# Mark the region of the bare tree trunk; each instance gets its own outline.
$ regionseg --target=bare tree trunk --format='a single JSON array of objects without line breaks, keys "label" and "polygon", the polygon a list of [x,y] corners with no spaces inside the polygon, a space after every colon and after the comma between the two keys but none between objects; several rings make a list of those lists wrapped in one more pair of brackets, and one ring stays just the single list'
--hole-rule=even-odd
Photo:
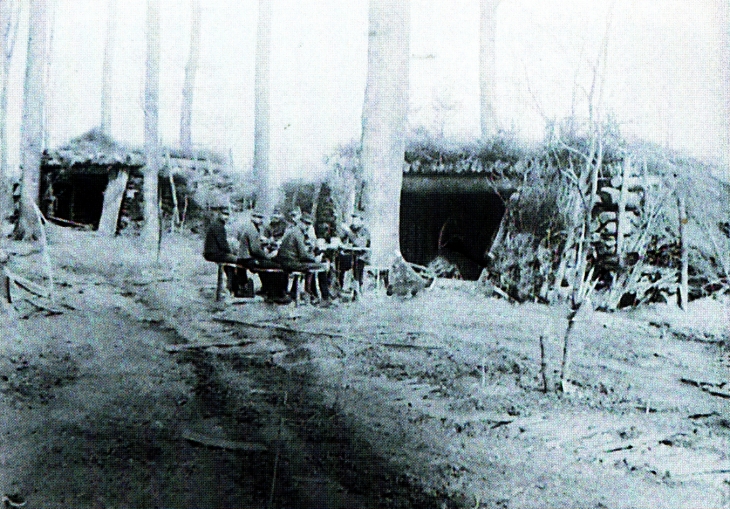
[{"label": "bare tree trunk", "polygon": [[8,94],[10,65],[16,39],[20,12],[20,2],[11,0],[0,0],[0,126],[0,222],[5,218],[8,208],[12,206],[12,201],[8,178],[9,169],[8,164],[7,126]]},{"label": "bare tree trunk", "polygon": [[400,203],[405,143],[404,136],[407,120],[409,84],[409,60],[410,2],[402,0],[370,0],[369,17],[368,66],[362,124],[362,161],[366,185],[365,190],[366,212],[371,235],[371,263],[377,267],[388,267],[397,259],[401,259],[399,233]]},{"label": "bare tree trunk", "polygon": [[686,233],[686,226],[688,222],[686,204],[683,197],[677,197],[678,210],[680,246],[681,260],[679,294],[679,304],[683,311],[687,309],[689,287],[688,286],[688,253]]},{"label": "bare tree trunk", "polygon": [[626,155],[623,162],[622,177],[619,199],[618,208],[616,216],[616,251],[619,267],[624,268],[625,266],[624,230],[627,230],[625,225],[628,220],[626,213],[626,206],[628,191],[628,183],[631,165],[630,156]]},{"label": "bare tree trunk", "polygon": [[103,135],[111,136],[111,115],[113,66],[115,41],[117,22],[117,0],[108,0],[107,23],[107,29],[105,42],[102,80],[101,103],[101,122],[100,127]]},{"label": "bare tree trunk", "polygon": [[40,170],[44,131],[43,125],[44,113],[44,89],[47,52],[47,0],[30,0],[29,34],[24,87],[24,97],[21,127],[21,160],[22,174],[21,197],[21,216],[16,229],[16,238],[34,237],[38,239],[39,231],[34,210],[39,200]]},{"label": "bare tree trunk", "polygon": [[317,221],[317,214],[322,187],[324,184],[324,182],[320,182],[315,184],[315,188],[314,195],[312,201],[311,213],[316,225]]},{"label": "bare tree trunk", "polygon": [[270,136],[269,113],[270,75],[270,63],[272,0],[259,0],[259,14],[257,36],[255,78],[254,147],[254,160],[253,171],[257,183],[256,206],[264,212],[270,212],[275,204],[275,199],[270,164]]},{"label": "bare tree trunk", "polygon": [[44,92],[43,129],[43,150],[50,148],[50,136],[52,89],[51,84],[52,68],[53,50],[53,46],[55,31],[56,7],[56,0],[48,0],[47,14],[48,34],[46,56]]},{"label": "bare tree trunk", "polygon": [[106,236],[113,236],[116,234],[120,210],[128,180],[128,172],[121,170],[116,170],[109,173],[109,180],[104,195],[103,207],[98,229],[99,233]]},{"label": "bare tree trunk", "polygon": [[143,170],[144,225],[142,232],[143,245],[151,252],[158,247],[159,234],[158,193],[158,181],[160,162],[158,128],[159,84],[160,37],[159,0],[147,0],[147,52],[145,94],[144,115],[144,147],[146,159],[146,164]]},{"label": "bare tree trunk", "polygon": [[187,154],[192,153],[192,136],[191,132],[193,99],[195,82],[199,59],[199,54],[201,23],[201,9],[200,0],[192,0],[190,43],[189,57],[185,69],[185,78],[182,91],[182,98],[180,128],[180,144],[183,151]]},{"label": "bare tree trunk", "polygon": [[482,140],[496,134],[498,127],[495,108],[496,66],[496,12],[501,0],[480,0],[480,115]]},{"label": "bare tree trunk", "polygon": [[357,184],[355,176],[348,172],[344,177],[345,202],[342,212],[342,221],[345,222],[349,221],[350,217],[355,211],[356,204]]}]

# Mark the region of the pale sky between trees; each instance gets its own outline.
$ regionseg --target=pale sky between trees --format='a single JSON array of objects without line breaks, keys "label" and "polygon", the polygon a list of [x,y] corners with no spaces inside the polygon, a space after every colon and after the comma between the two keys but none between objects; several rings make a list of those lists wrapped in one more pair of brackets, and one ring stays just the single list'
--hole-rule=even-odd
[{"label": "pale sky between trees", "polygon": [[[602,111],[616,115],[625,135],[636,135],[706,160],[730,164],[728,133],[730,110],[730,35],[727,0],[504,0],[498,9],[496,110],[503,128],[514,127],[523,138],[540,139],[545,119],[570,116],[574,84],[589,88],[592,62],[598,57],[611,12]],[[280,179],[321,171],[323,155],[331,153],[338,144],[359,140],[367,58],[367,0],[274,0],[271,69],[271,161]],[[410,124],[454,140],[473,140],[479,135],[479,0],[412,0]],[[249,170],[253,153],[254,68],[257,12],[257,0],[203,0],[201,57],[194,98],[193,141],[197,146],[233,153],[236,166]],[[50,147],[58,146],[98,125],[107,2],[103,0],[56,0],[49,94]],[[119,140],[142,146],[145,43],[145,0],[125,0],[118,5],[119,20],[114,67],[112,134]],[[181,91],[189,44],[190,8],[189,0],[161,0],[162,42],[160,113],[160,131],[163,145],[178,144]],[[17,166],[17,125],[19,121],[27,26],[21,26],[13,63],[10,102],[10,162]],[[581,116],[587,115],[585,96],[578,88],[575,112]]]}]

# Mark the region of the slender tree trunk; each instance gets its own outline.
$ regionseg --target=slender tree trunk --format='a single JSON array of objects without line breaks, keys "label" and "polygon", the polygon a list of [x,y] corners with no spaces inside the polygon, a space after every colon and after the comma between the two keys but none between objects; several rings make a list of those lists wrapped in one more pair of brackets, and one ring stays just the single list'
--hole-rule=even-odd
[{"label": "slender tree trunk", "polygon": [[362,160],[366,185],[365,190],[366,212],[371,235],[371,263],[377,267],[389,267],[395,259],[401,258],[399,233],[400,203],[405,142],[404,137],[407,120],[409,81],[409,58],[410,2],[403,0],[370,0],[369,17],[368,67],[362,123]]},{"label": "slender tree trunk", "polygon": [[16,232],[17,238],[38,237],[39,233],[34,207],[39,202],[40,170],[44,131],[43,121],[44,117],[44,89],[47,52],[47,0],[30,0],[29,34],[24,87],[24,98],[21,125],[21,161],[22,173],[21,196],[21,215]]},{"label": "slender tree trunk", "polygon": [[117,23],[117,0],[109,0],[107,14],[107,28],[104,51],[104,58],[102,76],[101,107],[101,122],[100,127],[103,135],[111,136],[111,118],[112,96],[112,82],[115,40]]},{"label": "slender tree trunk", "polygon": [[482,138],[486,139],[496,133],[498,129],[495,106],[496,70],[496,12],[501,0],[480,0],[480,110],[481,132]]},{"label": "slender tree trunk", "polygon": [[10,65],[16,39],[20,9],[20,1],[0,0],[0,222],[4,219],[9,209],[12,205],[12,201],[8,175],[9,171],[8,160],[7,127],[8,92]]},{"label": "slender tree trunk", "polygon": [[275,204],[275,197],[270,166],[270,137],[269,114],[270,70],[271,27],[272,7],[272,0],[259,0],[259,14],[257,36],[255,78],[254,147],[254,174],[257,184],[257,207],[266,212],[271,211]]},{"label": "slender tree trunk", "polygon": [[147,52],[144,115],[144,147],[146,159],[146,164],[143,170],[144,225],[142,232],[143,245],[151,252],[157,248],[159,236],[158,189],[158,181],[160,162],[158,130],[160,38],[159,0],[147,0]]},{"label": "slender tree trunk", "polygon": [[180,128],[180,144],[183,151],[187,154],[192,154],[192,136],[191,132],[193,100],[195,81],[198,66],[201,24],[201,9],[200,0],[192,0],[190,43],[189,57],[185,70],[185,77],[182,92],[182,98]]},{"label": "slender tree trunk", "polygon": [[686,311],[688,302],[688,294],[689,290],[688,279],[688,251],[686,231],[686,226],[688,222],[686,203],[683,197],[677,197],[679,228],[680,254],[681,258],[679,285],[679,304],[682,309]]}]

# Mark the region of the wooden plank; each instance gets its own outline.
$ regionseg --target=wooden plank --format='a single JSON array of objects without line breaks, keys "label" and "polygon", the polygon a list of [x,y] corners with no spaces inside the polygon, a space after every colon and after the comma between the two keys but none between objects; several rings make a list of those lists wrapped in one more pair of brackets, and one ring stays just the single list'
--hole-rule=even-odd
[{"label": "wooden plank", "polygon": [[47,289],[36,283],[30,280],[19,275],[13,273],[5,268],[5,273],[8,278],[14,283],[23,289],[37,296],[47,298],[49,297],[50,293]]},{"label": "wooden plank", "polygon": [[269,322],[246,322],[246,321],[228,318],[215,317],[211,319],[214,321],[231,325],[241,325],[263,329],[270,329],[293,333],[324,336],[334,338],[347,338],[348,336],[342,334],[331,332],[307,330],[298,329]]},{"label": "wooden plank", "polygon": [[244,442],[236,441],[205,435],[201,433],[189,430],[184,430],[182,434],[183,438],[191,442],[210,447],[236,451],[253,452],[264,452],[268,451],[267,445],[255,442]]},{"label": "wooden plank", "polygon": [[430,350],[438,350],[443,348],[441,346],[423,345],[402,343],[390,342],[379,342],[378,345],[381,346],[393,348],[415,349]]},{"label": "wooden plank", "polygon": [[623,182],[626,182],[628,190],[632,191],[644,189],[650,186],[660,186],[662,183],[662,178],[655,176],[632,176],[624,177],[616,175],[610,181],[612,187],[619,188]]},{"label": "wooden plank", "polygon": [[176,353],[182,351],[197,349],[202,349],[214,347],[223,348],[228,348],[246,346],[256,343],[256,341],[248,340],[239,340],[241,341],[205,343],[195,343],[179,344],[167,345],[164,350],[169,353]]}]

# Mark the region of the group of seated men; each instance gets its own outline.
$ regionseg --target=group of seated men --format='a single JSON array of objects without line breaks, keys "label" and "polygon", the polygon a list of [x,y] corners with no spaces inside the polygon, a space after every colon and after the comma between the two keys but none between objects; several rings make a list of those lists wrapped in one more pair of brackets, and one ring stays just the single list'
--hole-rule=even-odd
[{"label": "group of seated men", "polygon": [[261,282],[261,292],[267,301],[285,304],[297,295],[297,279],[288,293],[289,273],[298,272],[306,274],[305,290],[315,298],[315,274],[322,302],[325,306],[335,297],[330,290],[330,286],[336,284],[336,288],[343,289],[346,271],[352,270],[354,282],[354,297],[360,293],[370,240],[369,234],[359,213],[353,214],[351,224],[343,224],[337,229],[328,224],[322,226],[323,235],[319,239],[315,235],[312,216],[296,208],[291,212],[288,222],[282,214],[273,213],[265,226],[265,215],[254,210],[238,232],[238,253],[234,254],[228,241],[226,228],[229,212],[227,206],[216,210],[207,230],[204,245],[204,258],[212,262],[234,264],[241,268],[225,266],[229,292],[237,296],[253,296],[253,282],[246,276],[247,269],[257,273]]}]

